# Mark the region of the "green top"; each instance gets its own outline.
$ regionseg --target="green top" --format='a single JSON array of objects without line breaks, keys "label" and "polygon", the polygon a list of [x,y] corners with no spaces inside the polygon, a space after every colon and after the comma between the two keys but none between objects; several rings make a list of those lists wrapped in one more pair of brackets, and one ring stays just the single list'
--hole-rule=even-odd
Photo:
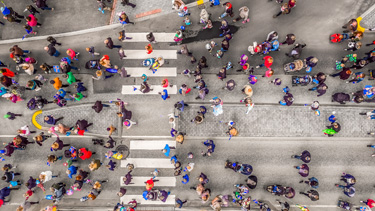
[{"label": "green top", "polygon": [[75,95],[78,95],[78,98],[75,98],[75,100],[79,101],[84,97],[82,93],[78,93]]},{"label": "green top", "polygon": [[74,76],[72,72],[68,72],[67,75],[68,75],[67,82],[70,84],[74,83],[75,81],[76,83],[76,78]]},{"label": "green top", "polygon": [[357,57],[354,57],[353,54],[349,54],[345,56],[349,59],[350,62],[356,62],[357,61]]}]

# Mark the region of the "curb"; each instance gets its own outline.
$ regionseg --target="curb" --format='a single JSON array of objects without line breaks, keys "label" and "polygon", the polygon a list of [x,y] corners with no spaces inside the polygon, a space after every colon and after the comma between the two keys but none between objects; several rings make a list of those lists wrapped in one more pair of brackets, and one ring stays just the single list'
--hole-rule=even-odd
[{"label": "curb", "polygon": [[[0,45],[6,44],[17,43],[33,41],[46,40],[47,37],[52,36],[56,38],[57,38],[80,35],[95,32],[102,31],[110,29],[114,29],[118,27],[122,27],[120,23],[118,23],[112,24],[112,21],[114,13],[115,13],[114,8],[111,15],[110,25],[103,26],[87,29],[80,30],[71,32],[67,32],[58,34],[47,35],[32,37],[25,39],[20,38],[14,39],[4,40],[0,40]],[[172,13],[174,10],[171,11],[166,13],[159,13],[135,19],[135,22],[139,22],[147,20]],[[195,2],[185,5],[189,8],[196,6],[198,6],[198,2]],[[115,0],[113,4],[115,6],[117,2],[117,0]],[[204,3],[209,2],[209,0],[204,0]]]}]

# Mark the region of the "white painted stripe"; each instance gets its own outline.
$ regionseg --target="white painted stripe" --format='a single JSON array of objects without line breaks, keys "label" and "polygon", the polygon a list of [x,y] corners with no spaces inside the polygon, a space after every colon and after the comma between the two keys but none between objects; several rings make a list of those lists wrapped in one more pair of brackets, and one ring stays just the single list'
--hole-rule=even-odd
[{"label": "white painted stripe", "polygon": [[133,164],[135,168],[153,168],[151,169],[160,168],[174,168],[174,167],[173,163],[172,165],[169,158],[127,158],[126,160],[122,160],[121,163],[121,167],[124,168],[125,168],[128,163],[129,163]]},{"label": "white painted stripe", "polygon": [[[167,89],[168,95],[178,94],[177,93],[177,86],[175,85],[172,87],[163,88],[161,85],[151,85],[150,88],[153,89],[153,90],[147,93],[142,93],[140,90],[140,85],[123,85],[122,88],[122,92],[120,92],[124,95],[133,95],[137,94],[154,95],[158,95],[158,93],[164,91],[162,90]],[[135,90],[134,91],[134,86],[137,89]]]},{"label": "white painted stripe", "polygon": [[[132,39],[127,39],[122,42],[149,42],[146,37],[146,35],[149,33],[126,33],[127,38],[128,37],[132,37]],[[154,37],[155,37],[155,41],[160,42],[174,42],[173,40],[175,33],[153,33]]]},{"label": "white painted stripe", "polygon": [[166,201],[167,202],[162,202],[159,200],[153,201],[149,200],[145,200],[142,195],[124,195],[124,196],[120,198],[120,203],[122,203],[126,204],[134,199],[139,203],[142,205],[174,205],[175,203],[175,195],[169,195]]},{"label": "white painted stripe", "polygon": [[152,50],[154,51],[150,54],[147,54],[146,50],[127,50],[125,47],[125,53],[127,57],[123,58],[128,60],[131,59],[141,59],[154,58],[160,56],[161,56],[165,59],[177,59],[177,55],[176,50]]},{"label": "white painted stripe", "polygon": [[176,77],[177,75],[177,68],[175,67],[162,67],[158,69],[155,73],[152,73],[152,72],[149,68],[145,67],[126,67],[127,73],[132,76],[129,77],[140,77],[144,74],[145,74],[149,77]]},{"label": "white painted stripe", "polygon": [[146,141],[136,140],[134,141],[130,141],[130,150],[163,150],[167,143],[170,147],[176,147],[176,141],[167,141],[163,140],[157,141]]},{"label": "white painted stripe", "polygon": [[[175,187],[176,185],[176,178],[174,177],[156,177],[155,180],[160,180],[156,182],[154,182],[155,185],[153,186],[158,187]],[[120,182],[121,186],[144,186],[145,188],[145,182],[150,179],[152,178],[151,173],[149,177],[133,177],[131,181],[133,184],[125,185],[123,181],[123,177],[122,176]]]}]

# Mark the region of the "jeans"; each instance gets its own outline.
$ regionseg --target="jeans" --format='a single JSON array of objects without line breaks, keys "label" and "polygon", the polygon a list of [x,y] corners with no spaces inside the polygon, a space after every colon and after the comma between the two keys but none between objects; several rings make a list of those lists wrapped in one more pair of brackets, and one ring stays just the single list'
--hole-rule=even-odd
[{"label": "jeans", "polygon": [[263,67],[264,65],[265,64],[260,64],[259,67]]},{"label": "jeans", "polygon": [[317,87],[314,87],[310,89],[310,91],[314,91],[317,90]]},{"label": "jeans", "polygon": [[71,66],[70,65],[71,69],[78,70],[78,68],[73,66]]},{"label": "jeans", "polygon": [[340,75],[340,71],[339,73],[331,74],[332,77],[336,77]]},{"label": "jeans", "polygon": [[51,10],[53,9],[47,6],[41,8],[39,9],[46,10]]},{"label": "jeans", "polygon": [[280,101],[279,104],[285,106],[286,104],[286,102],[284,102]]},{"label": "jeans", "polygon": [[104,108],[105,107],[110,107],[110,105],[104,104],[102,104]]},{"label": "jeans", "polygon": [[229,14],[225,12],[219,17],[223,18],[227,16]]},{"label": "jeans", "polygon": [[56,50],[56,51],[53,56],[56,57],[58,57],[60,54],[60,52]]},{"label": "jeans", "polygon": [[119,45],[113,45],[113,48],[121,48],[123,46]]},{"label": "jeans", "polygon": [[299,156],[295,155],[294,158],[299,159],[301,159],[301,156]]}]

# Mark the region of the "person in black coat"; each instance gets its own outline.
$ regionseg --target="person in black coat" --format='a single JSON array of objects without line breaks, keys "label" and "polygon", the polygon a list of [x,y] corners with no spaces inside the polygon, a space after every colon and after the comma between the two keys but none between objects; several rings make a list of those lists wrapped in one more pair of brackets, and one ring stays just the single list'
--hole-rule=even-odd
[{"label": "person in black coat", "polygon": [[336,102],[335,101],[340,103],[341,104],[345,104],[345,102],[349,102],[350,100],[350,95],[345,93],[334,93],[336,94],[332,95],[332,102]]},{"label": "person in black coat", "polygon": [[102,104],[102,102],[100,101],[96,101],[94,105],[93,107],[92,105],[92,109],[94,109],[96,113],[100,113],[102,111],[103,107],[108,107],[110,106],[106,104]]},{"label": "person in black coat", "polygon": [[25,183],[27,184],[25,184],[28,189],[31,190],[37,186],[36,181],[36,179],[35,179],[30,176],[29,180]]},{"label": "person in black coat", "polygon": [[104,144],[104,147],[109,149],[114,147],[116,143],[112,138],[113,137],[109,136],[109,140]]},{"label": "person in black coat", "polygon": [[94,124],[92,123],[88,123],[88,121],[83,119],[84,120],[78,120],[75,125],[78,127],[79,127],[80,130],[85,130],[90,126]]},{"label": "person in black coat", "polygon": [[111,37],[108,37],[104,42],[107,48],[111,49],[116,48],[120,48],[123,46],[119,45],[114,45],[112,40]]}]

